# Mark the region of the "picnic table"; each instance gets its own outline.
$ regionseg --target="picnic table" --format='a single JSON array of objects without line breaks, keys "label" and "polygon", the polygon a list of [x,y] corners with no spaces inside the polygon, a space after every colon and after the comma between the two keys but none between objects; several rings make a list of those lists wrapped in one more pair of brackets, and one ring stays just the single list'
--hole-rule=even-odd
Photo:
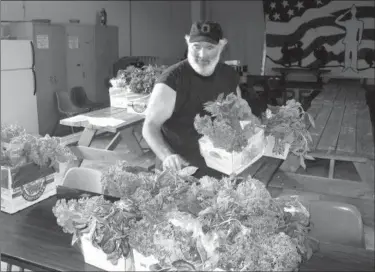
[{"label": "picnic table", "polygon": [[[151,151],[147,152],[144,152],[139,141],[134,134],[134,127],[142,124],[144,117],[143,115],[128,113],[126,108],[107,107],[106,108],[60,120],[60,124],[73,127],[83,127],[84,130],[80,136],[77,146],[71,146],[72,151],[80,160],[80,162],[85,159],[90,160],[111,161],[122,160],[131,161],[132,163],[149,169],[153,167],[155,162],[155,156]],[[99,149],[90,146],[94,138],[99,132],[106,132],[114,134],[112,139],[105,149]],[[116,152],[115,149],[123,138],[125,140],[122,142],[126,145],[127,153],[123,152]]]},{"label": "picnic table", "polygon": [[[55,204],[58,198],[76,198],[86,192],[59,186],[57,195],[34,205],[13,215],[2,213],[0,217],[1,231],[0,240],[2,247],[1,259],[5,262],[35,271],[101,271],[101,270],[85,263],[82,255],[79,249],[75,246],[71,246],[72,235],[66,233],[57,225],[55,217],[52,212],[52,208]],[[373,251],[330,243],[320,243],[320,248],[307,263],[302,264],[299,271],[374,271],[374,264]]]},{"label": "picnic table", "polygon": [[[310,113],[315,120],[315,128],[310,125],[308,129],[311,134],[313,142],[310,148],[312,152],[308,153],[315,158],[328,159],[329,165],[328,176],[307,175],[303,170],[297,173],[299,161],[295,156],[289,156],[281,167],[288,175],[299,182],[305,190],[316,192],[355,198],[369,199],[374,200],[374,145],[369,111],[365,99],[365,90],[360,87],[357,82],[342,84],[338,83],[325,85],[323,91],[311,102],[311,106],[307,112]],[[344,179],[335,178],[335,163],[338,161],[352,162],[361,180],[355,180],[350,178]]]},{"label": "picnic table", "polygon": [[304,68],[300,67],[296,68],[286,67],[273,67],[272,70],[281,74],[282,77],[287,81],[289,75],[300,75],[298,76],[305,75],[311,75],[315,77],[317,83],[322,83],[322,76],[331,72],[332,71],[328,69],[316,68]]}]

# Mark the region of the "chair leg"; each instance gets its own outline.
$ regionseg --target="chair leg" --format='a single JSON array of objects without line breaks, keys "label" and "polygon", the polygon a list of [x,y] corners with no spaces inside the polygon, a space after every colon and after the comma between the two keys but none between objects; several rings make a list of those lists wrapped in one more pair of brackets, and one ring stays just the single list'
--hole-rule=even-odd
[{"label": "chair leg", "polygon": [[55,136],[56,131],[60,124],[60,121],[57,121],[55,125],[51,134],[51,136]]},{"label": "chair leg", "polygon": [[7,272],[10,271],[8,272],[12,271],[12,264],[8,263],[7,264],[7,271],[6,269]]},{"label": "chair leg", "polygon": [[76,133],[74,131],[74,127],[72,125],[71,128],[72,134]]}]

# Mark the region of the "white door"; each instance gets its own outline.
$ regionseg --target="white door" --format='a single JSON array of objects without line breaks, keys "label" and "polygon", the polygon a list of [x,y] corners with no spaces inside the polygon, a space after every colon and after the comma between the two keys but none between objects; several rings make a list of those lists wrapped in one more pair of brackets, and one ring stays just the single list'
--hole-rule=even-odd
[{"label": "white door", "polygon": [[30,69],[34,65],[32,41],[28,40],[1,40],[1,71],[7,70]]},{"label": "white door", "polygon": [[28,133],[39,134],[38,118],[36,96],[34,95],[35,81],[34,74],[32,69],[15,70],[1,71],[1,124],[17,124],[25,128]]}]

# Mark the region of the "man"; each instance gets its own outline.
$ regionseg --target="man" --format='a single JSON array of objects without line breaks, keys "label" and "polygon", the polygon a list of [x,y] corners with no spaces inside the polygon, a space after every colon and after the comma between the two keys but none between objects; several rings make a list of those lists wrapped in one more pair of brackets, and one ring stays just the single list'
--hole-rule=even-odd
[{"label": "man", "polygon": [[149,101],[142,133],[144,138],[157,157],[156,167],[178,170],[188,165],[195,166],[199,168],[195,175],[198,178],[205,175],[220,177],[221,173],[207,167],[203,158],[200,154],[198,139],[201,137],[194,128],[194,119],[197,114],[209,114],[204,109],[204,103],[215,100],[220,93],[228,94],[234,92],[240,95],[239,82],[239,76],[233,68],[223,63],[219,62],[221,54],[227,42],[223,35],[221,27],[218,23],[207,21],[200,21],[193,24],[189,35],[185,36],[188,48],[187,58],[169,67],[159,78],[156,82]]}]

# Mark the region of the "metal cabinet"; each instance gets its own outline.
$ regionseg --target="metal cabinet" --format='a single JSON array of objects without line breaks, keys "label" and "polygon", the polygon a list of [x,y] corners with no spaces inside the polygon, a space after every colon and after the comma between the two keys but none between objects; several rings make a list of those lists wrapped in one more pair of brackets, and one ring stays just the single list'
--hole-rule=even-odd
[{"label": "metal cabinet", "polygon": [[96,102],[109,102],[108,81],[112,76],[113,65],[118,59],[118,28],[113,26],[83,25],[79,24],[67,24],[65,27],[65,39],[67,74],[67,87],[69,91],[74,87],[83,87],[89,99]]},{"label": "metal cabinet", "polygon": [[[39,130],[39,135],[51,134],[55,126],[59,119],[59,114],[57,108],[57,102],[55,96],[55,91],[67,89],[66,82],[66,57],[64,43],[65,35],[64,26],[56,24],[29,22],[11,22],[9,25],[9,34],[14,38],[20,40],[32,40],[34,51],[34,65],[36,88],[37,106]],[[17,88],[16,82],[14,87]]]}]

